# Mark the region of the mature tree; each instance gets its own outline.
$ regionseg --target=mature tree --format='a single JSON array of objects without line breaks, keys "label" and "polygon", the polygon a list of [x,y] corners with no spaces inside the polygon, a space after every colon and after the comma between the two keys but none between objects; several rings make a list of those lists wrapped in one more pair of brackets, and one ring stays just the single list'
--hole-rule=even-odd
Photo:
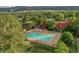
[{"label": "mature tree", "polygon": [[72,25],[71,29],[73,29],[75,36],[79,37],[79,19],[77,19]]},{"label": "mature tree", "polygon": [[42,21],[42,16],[39,17],[38,15],[37,18],[35,19],[37,19],[36,23],[38,24],[36,25],[41,25]]},{"label": "mature tree", "polygon": [[77,36],[78,38],[79,36],[78,37],[79,33],[79,19],[75,20],[77,19],[72,20],[74,19],[71,20],[72,22],[69,26],[65,28],[65,31],[69,31],[73,33],[73,35]]},{"label": "mature tree", "polygon": [[56,17],[56,20],[59,21],[63,21],[64,19],[64,14],[62,13],[58,13]]},{"label": "mature tree", "polygon": [[65,42],[64,43],[68,46],[70,46],[74,40],[74,38],[72,34],[73,33],[68,32],[64,32],[62,35],[61,40]]},{"label": "mature tree", "polygon": [[63,41],[59,41],[56,48],[55,47],[54,52],[61,53],[68,53],[69,51],[69,49]]},{"label": "mature tree", "polygon": [[47,29],[50,30],[54,29],[56,25],[56,21],[52,20],[47,20]]},{"label": "mature tree", "polygon": [[64,15],[65,14],[61,13],[59,15],[59,21],[65,20],[64,19]]}]

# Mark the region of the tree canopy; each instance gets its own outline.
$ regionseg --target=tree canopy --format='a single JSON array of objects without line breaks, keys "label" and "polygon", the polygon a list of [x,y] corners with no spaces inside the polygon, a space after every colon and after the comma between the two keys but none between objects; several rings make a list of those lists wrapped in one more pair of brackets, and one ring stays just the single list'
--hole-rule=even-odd
[{"label": "tree canopy", "polygon": [[[19,21],[15,16],[11,15],[3,15],[5,16],[1,15],[0,16],[0,52],[24,52],[25,50],[24,51],[24,46],[28,47],[24,44],[25,40],[25,35],[21,26],[21,25]],[[26,43],[27,43],[27,42],[26,41]]]},{"label": "tree canopy", "polygon": [[72,34],[73,33],[67,32],[63,32],[61,39],[63,42],[64,40],[64,43],[68,46],[70,46],[74,40],[74,38]]},{"label": "tree canopy", "polygon": [[67,47],[63,41],[59,41],[56,48],[53,50],[57,53],[68,53],[69,52],[69,48]]}]

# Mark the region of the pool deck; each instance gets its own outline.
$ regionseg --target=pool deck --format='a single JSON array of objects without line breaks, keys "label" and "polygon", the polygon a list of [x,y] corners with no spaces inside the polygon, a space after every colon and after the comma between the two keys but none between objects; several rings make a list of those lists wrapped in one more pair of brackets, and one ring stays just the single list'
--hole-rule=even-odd
[{"label": "pool deck", "polygon": [[[29,41],[38,43],[46,45],[53,47],[56,47],[56,45],[61,36],[61,33],[60,32],[50,32],[50,31],[48,32],[52,33],[53,36],[53,33],[55,34],[55,36],[50,42],[46,42],[44,41],[38,40],[31,38],[27,37],[28,42]],[[49,34],[49,33],[47,33],[39,32],[46,35]]]}]

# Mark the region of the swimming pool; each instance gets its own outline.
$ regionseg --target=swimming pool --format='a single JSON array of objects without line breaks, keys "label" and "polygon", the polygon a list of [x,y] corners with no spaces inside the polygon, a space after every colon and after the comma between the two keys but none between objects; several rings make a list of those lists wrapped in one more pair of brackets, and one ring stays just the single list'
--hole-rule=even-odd
[{"label": "swimming pool", "polygon": [[31,33],[26,34],[26,37],[32,38],[38,40],[49,42],[54,38],[54,35],[50,34],[46,35],[39,33],[35,32],[31,32]]}]

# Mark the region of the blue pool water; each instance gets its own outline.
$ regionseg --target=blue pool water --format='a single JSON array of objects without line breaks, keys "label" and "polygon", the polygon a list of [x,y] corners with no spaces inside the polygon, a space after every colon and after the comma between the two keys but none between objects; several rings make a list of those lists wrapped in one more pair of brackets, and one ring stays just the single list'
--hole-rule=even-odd
[{"label": "blue pool water", "polygon": [[32,38],[38,40],[49,42],[50,41],[54,38],[54,35],[50,34],[46,35],[35,32],[32,32],[25,35],[30,38]]}]

